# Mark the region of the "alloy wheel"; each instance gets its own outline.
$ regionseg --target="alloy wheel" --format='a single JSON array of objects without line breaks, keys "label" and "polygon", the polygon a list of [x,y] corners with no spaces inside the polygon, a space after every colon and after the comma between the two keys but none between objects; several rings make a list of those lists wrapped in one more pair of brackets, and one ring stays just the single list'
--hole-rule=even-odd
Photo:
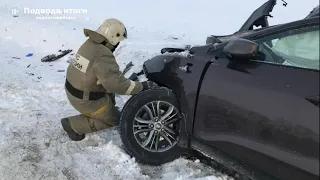
[{"label": "alloy wheel", "polygon": [[161,101],[154,101],[144,105],[137,113],[135,116],[133,124],[133,130],[134,136],[139,145],[146,150],[153,152],[163,152],[168,150],[176,145],[178,136],[178,128],[180,118],[178,110],[171,104],[167,102]]}]

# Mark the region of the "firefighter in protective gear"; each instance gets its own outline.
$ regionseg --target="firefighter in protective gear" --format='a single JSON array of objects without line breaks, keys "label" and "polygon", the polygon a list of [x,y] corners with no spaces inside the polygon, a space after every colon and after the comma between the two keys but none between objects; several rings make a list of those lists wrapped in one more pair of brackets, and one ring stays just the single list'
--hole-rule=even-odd
[{"label": "firefighter in protective gear", "polygon": [[73,60],[68,67],[66,76],[65,89],[68,99],[72,106],[82,114],[61,119],[62,128],[67,132],[70,139],[75,141],[79,141],[85,138],[85,134],[115,126],[118,124],[120,111],[115,106],[115,98],[114,94],[129,95],[136,94],[143,90],[155,86],[154,83],[147,81],[143,82],[135,81],[125,78],[120,70],[113,53],[121,41],[127,38],[127,31],[123,23],[116,19],[108,19],[95,31],[84,29],[84,35],[89,38],[81,45]]}]

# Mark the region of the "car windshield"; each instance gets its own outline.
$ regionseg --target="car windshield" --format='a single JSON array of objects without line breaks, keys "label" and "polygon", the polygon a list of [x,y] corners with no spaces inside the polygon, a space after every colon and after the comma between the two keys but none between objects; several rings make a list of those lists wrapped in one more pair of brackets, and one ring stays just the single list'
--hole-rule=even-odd
[{"label": "car windshield", "polygon": [[285,60],[284,65],[293,65],[301,67],[310,68],[319,67],[319,30],[314,31],[288,36],[278,39],[272,41],[272,48],[266,42],[264,45],[269,48],[272,52],[281,57]]}]

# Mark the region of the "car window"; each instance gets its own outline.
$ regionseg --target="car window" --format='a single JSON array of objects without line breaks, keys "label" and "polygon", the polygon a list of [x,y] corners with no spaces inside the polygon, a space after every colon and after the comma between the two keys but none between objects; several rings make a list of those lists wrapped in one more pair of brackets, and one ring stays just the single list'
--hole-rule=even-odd
[{"label": "car window", "polygon": [[257,42],[259,45],[259,51],[263,53],[265,56],[264,62],[273,63],[303,68],[319,70],[319,26],[311,27],[294,30],[274,35],[258,40]]}]

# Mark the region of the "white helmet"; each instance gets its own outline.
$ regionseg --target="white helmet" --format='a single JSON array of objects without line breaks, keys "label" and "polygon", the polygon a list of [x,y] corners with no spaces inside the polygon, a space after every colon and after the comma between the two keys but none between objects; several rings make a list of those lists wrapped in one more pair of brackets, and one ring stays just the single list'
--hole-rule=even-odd
[{"label": "white helmet", "polygon": [[[112,18],[110,19],[106,19],[102,24],[95,32],[101,35],[111,44],[115,46],[116,45],[121,41],[127,38],[127,32],[126,28],[122,22],[116,19]],[[91,30],[85,29],[85,32],[84,32],[86,36],[90,36],[88,32],[88,31],[92,32]]]}]

